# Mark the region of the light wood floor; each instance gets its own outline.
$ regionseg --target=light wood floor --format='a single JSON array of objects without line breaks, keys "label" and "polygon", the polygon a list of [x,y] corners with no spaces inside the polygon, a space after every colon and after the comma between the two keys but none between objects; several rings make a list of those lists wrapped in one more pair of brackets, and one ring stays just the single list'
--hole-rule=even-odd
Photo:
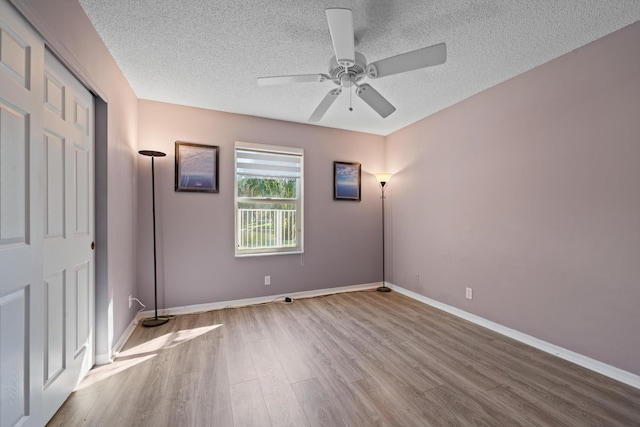
[{"label": "light wood floor", "polygon": [[157,328],[137,327],[115,363],[93,369],[48,425],[55,426],[376,426],[478,425],[489,426],[640,426],[640,391],[552,356],[398,294],[367,291],[240,308],[180,316]]}]

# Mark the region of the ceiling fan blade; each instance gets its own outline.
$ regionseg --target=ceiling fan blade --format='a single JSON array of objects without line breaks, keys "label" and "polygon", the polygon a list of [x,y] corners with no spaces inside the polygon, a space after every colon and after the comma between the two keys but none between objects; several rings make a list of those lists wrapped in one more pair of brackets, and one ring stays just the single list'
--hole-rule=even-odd
[{"label": "ceiling fan blade", "polygon": [[330,91],[321,102],[313,113],[309,118],[309,122],[318,122],[341,93],[342,89],[341,88],[337,88]]},{"label": "ceiling fan blade", "polygon": [[377,61],[367,65],[367,76],[371,78],[378,78],[437,65],[443,64],[446,60],[447,53],[445,43],[438,44]]},{"label": "ceiling fan blade", "polygon": [[270,77],[260,77],[257,79],[258,85],[264,86],[267,85],[275,85],[293,83],[320,82],[327,80],[330,76],[323,74],[305,74],[301,75],[274,76]]},{"label": "ceiling fan blade", "polygon": [[327,16],[328,24],[332,39],[337,62],[342,66],[349,67],[355,65],[355,54],[353,20],[351,9],[337,8],[330,8],[325,11]]},{"label": "ceiling fan blade", "polygon": [[390,103],[378,92],[368,84],[362,84],[357,87],[356,94],[359,97],[381,116],[381,117],[386,118],[397,109]]}]

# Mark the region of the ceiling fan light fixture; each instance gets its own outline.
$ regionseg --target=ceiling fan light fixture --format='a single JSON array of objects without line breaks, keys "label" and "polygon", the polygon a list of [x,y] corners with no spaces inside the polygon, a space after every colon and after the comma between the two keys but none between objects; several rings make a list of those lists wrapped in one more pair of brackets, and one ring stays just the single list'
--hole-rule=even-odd
[{"label": "ceiling fan light fixture", "polygon": [[357,82],[359,79],[357,76],[348,74],[343,74],[340,79],[340,85],[344,88],[349,88],[354,85],[357,86]]}]

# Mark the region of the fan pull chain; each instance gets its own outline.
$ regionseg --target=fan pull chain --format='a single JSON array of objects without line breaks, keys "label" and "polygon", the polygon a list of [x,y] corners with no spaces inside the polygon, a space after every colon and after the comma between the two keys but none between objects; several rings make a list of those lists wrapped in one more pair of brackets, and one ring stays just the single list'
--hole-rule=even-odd
[{"label": "fan pull chain", "polygon": [[349,111],[353,111],[352,104],[352,90],[349,90]]}]

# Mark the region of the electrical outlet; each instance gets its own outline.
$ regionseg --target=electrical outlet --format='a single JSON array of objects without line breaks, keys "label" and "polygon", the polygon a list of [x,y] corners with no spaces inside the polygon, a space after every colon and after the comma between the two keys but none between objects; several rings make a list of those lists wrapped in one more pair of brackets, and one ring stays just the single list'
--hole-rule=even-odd
[{"label": "electrical outlet", "polygon": [[264,278],[264,285],[266,286],[271,284],[271,282],[270,275],[266,275]]},{"label": "electrical outlet", "polygon": [[473,297],[473,292],[472,288],[466,288],[466,298],[471,300]]},{"label": "electrical outlet", "polygon": [[128,304],[129,308],[133,307],[132,306],[132,303],[133,299],[132,295],[129,295]]}]

